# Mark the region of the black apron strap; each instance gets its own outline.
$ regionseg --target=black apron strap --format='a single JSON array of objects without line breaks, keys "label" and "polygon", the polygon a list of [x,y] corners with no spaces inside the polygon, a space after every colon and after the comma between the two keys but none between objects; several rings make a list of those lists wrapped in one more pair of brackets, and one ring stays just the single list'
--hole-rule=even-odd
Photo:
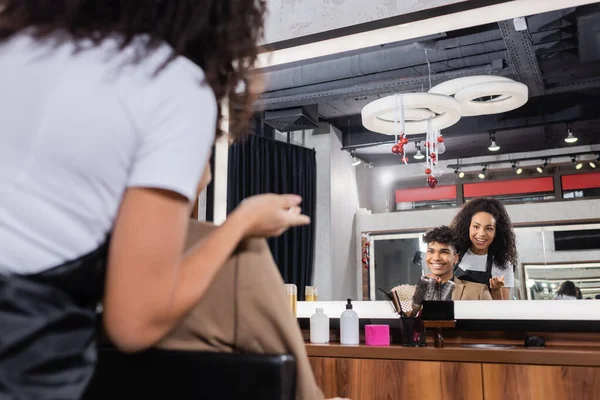
[{"label": "black apron strap", "polygon": [[493,258],[489,252],[488,253],[486,261],[486,272],[480,271],[464,270],[460,268],[460,264],[466,252],[462,252],[459,256],[459,261],[454,268],[453,273],[454,277],[464,281],[466,281],[483,284],[487,285],[489,289],[490,282],[488,281],[492,278]]},{"label": "black apron strap", "polygon": [[53,399],[70,400],[80,399],[93,374],[96,361],[96,307],[102,296],[104,283],[104,274],[108,247],[106,243],[98,249],[78,259],[35,275],[0,276],[0,353],[0,400],[49,400]]}]

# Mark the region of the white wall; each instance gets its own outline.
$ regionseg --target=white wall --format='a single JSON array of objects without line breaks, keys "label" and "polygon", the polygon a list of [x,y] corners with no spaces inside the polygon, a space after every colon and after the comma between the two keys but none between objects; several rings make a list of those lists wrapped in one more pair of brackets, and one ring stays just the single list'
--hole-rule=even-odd
[{"label": "white wall", "polygon": [[294,133],[294,141],[299,142],[306,147],[315,149],[316,153],[317,173],[317,185],[315,233],[315,243],[313,280],[313,284],[318,286],[319,294],[319,299],[331,299],[332,295],[332,270],[331,247],[331,177],[330,154],[331,146],[329,133],[321,134],[317,131],[307,130],[303,132],[298,132]]},{"label": "white wall", "polygon": [[450,4],[462,2],[467,0],[268,0],[269,14],[265,25],[265,43],[271,43],[359,24],[376,20],[407,14]]},{"label": "white wall", "polygon": [[541,232],[541,229],[517,229],[516,234],[517,248],[519,256],[519,260],[521,264],[534,263],[571,263],[595,261],[600,260],[600,250],[586,250],[556,251],[554,241],[554,232],[550,231]]},{"label": "white wall", "polygon": [[355,255],[356,251],[355,216],[359,202],[355,168],[351,166],[351,157],[349,153],[341,150],[342,146],[342,133],[333,126],[330,135],[331,150],[330,154],[331,160],[331,223],[332,289],[332,299],[342,299],[350,297],[355,298],[355,289],[357,285],[357,279],[355,267],[356,263]]}]

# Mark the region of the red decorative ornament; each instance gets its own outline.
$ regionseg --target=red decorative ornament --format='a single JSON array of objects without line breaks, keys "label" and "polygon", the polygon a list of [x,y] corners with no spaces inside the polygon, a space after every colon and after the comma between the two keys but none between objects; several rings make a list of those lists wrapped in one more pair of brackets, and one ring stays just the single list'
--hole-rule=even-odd
[{"label": "red decorative ornament", "polygon": [[437,139],[438,143],[443,143],[444,141],[444,140],[443,136],[439,136]]},{"label": "red decorative ornament", "polygon": [[436,157],[436,153],[431,153],[430,156],[431,159],[435,160],[437,156]]},{"label": "red decorative ornament", "polygon": [[362,259],[362,263],[366,265],[369,263],[369,257],[363,257]]},{"label": "red decorative ornament", "polygon": [[395,154],[399,154],[400,152],[400,147],[398,145],[394,145],[392,148],[392,153]]},{"label": "red decorative ornament", "polygon": [[405,137],[404,137],[400,140],[400,144],[401,143],[404,145],[408,143],[410,141]]},{"label": "red decorative ornament", "polygon": [[432,169],[428,168],[425,170],[425,174],[428,175],[430,175],[432,171],[430,170]]},{"label": "red decorative ornament", "polygon": [[435,176],[431,175],[427,178],[427,182],[430,188],[434,190],[438,183],[438,182],[437,178]]},{"label": "red decorative ornament", "polygon": [[368,247],[369,245],[370,247],[370,241],[369,243],[368,241],[364,243],[364,246]]},{"label": "red decorative ornament", "polygon": [[402,161],[404,164],[408,164],[408,158],[407,156],[403,156]]}]

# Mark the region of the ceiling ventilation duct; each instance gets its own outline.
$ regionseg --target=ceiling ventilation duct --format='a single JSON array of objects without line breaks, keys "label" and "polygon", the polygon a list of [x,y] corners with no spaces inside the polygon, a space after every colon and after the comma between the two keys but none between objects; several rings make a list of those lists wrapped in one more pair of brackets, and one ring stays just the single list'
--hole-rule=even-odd
[{"label": "ceiling ventilation duct", "polygon": [[301,131],[301,130],[314,129],[318,127],[318,105],[310,105],[301,107],[272,111],[265,111],[263,119],[264,123],[280,132]]}]

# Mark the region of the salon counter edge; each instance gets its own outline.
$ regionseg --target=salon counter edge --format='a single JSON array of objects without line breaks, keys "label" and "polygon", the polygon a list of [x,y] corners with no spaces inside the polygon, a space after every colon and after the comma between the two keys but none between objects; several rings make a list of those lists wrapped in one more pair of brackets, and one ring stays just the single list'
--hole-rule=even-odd
[{"label": "salon counter edge", "polygon": [[351,346],[334,343],[319,345],[307,343],[306,348],[309,357],[338,358],[369,359],[399,360],[410,361],[455,362],[540,365],[557,366],[573,366],[600,367],[600,341],[597,347],[587,346],[550,346],[543,348],[527,348],[521,345],[510,348],[484,349],[465,348],[457,344],[449,344],[443,348],[436,348],[432,346],[418,348],[404,347],[399,345],[383,346],[373,346],[361,345]]}]

